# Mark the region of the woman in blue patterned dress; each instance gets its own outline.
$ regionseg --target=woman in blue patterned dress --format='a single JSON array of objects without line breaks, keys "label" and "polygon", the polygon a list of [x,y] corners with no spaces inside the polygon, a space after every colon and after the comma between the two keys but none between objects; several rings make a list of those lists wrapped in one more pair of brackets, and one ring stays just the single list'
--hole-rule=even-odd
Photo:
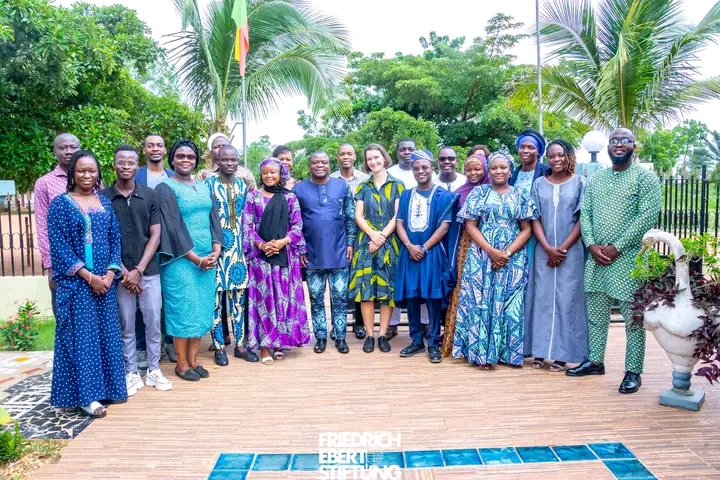
[{"label": "woman in blue patterned dress", "polygon": [[100,400],[120,401],[127,398],[119,318],[116,297],[116,277],[120,271],[121,254],[119,225],[110,201],[97,193],[101,183],[100,164],[91,152],[80,150],[73,155],[69,163],[67,192],[55,198],[49,206],[48,221],[53,278],[57,286],[57,308],[51,400],[52,405],[65,408],[80,407],[80,411],[93,417],[104,417],[107,413]]},{"label": "woman in blue patterned dress", "polygon": [[177,356],[176,375],[185,380],[196,381],[209,376],[209,372],[196,361],[201,337],[210,331],[213,325],[215,298],[217,261],[221,253],[222,235],[219,217],[214,205],[208,185],[194,180],[191,176],[199,161],[198,147],[191,141],[179,140],[170,148],[169,163],[176,174],[155,188],[160,199],[162,235],[159,251],[160,269],[167,334],[173,336]]},{"label": "woman in blue patterned dress", "polygon": [[498,363],[521,367],[523,361],[524,299],[524,289],[527,279],[525,246],[531,234],[531,222],[535,217],[535,208],[525,192],[508,184],[511,172],[512,160],[510,156],[502,153],[494,153],[488,161],[491,184],[479,186],[473,189],[458,215],[472,240],[463,269],[452,353],[455,358],[467,358],[468,362],[479,365],[481,369],[489,369]]}]

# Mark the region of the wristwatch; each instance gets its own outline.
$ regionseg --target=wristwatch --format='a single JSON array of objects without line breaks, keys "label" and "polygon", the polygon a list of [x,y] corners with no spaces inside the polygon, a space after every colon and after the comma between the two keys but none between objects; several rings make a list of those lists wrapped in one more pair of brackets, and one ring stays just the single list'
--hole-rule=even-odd
[{"label": "wristwatch", "polygon": [[426,254],[428,251],[428,249],[423,245],[421,245],[421,250],[423,254]]},{"label": "wristwatch", "polygon": [[508,248],[505,252],[508,257],[511,257],[512,255],[512,253]]}]

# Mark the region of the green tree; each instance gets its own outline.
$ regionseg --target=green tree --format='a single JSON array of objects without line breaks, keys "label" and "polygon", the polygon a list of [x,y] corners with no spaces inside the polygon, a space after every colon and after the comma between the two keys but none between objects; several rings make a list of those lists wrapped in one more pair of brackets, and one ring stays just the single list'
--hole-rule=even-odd
[{"label": "green tree", "polygon": [[681,145],[675,142],[675,133],[671,130],[657,130],[644,135],[639,138],[641,147],[638,154],[639,158],[644,162],[648,162],[653,163],[655,171],[660,174],[665,174],[670,173],[675,166],[680,156]]},{"label": "green tree", "polygon": [[[581,122],[609,130],[621,126],[637,129],[659,128],[667,120],[678,120],[697,103],[720,97],[720,78],[698,80],[697,74],[700,63],[698,53],[709,44],[717,41],[720,30],[720,2],[715,4],[697,25],[688,25],[683,18],[683,3],[677,0],[549,0],[544,2],[540,20],[541,42],[551,49],[548,60],[561,60],[559,65],[542,67],[543,100],[551,110],[567,113]],[[537,89],[536,79],[532,75],[517,84],[512,100],[515,105],[531,102]]]},{"label": "green tree", "polygon": [[709,161],[708,138],[708,128],[704,123],[693,120],[688,120],[670,130],[658,130],[640,136],[641,149],[638,156],[644,161],[653,162],[655,171],[661,173],[669,173],[676,167],[683,173],[699,172],[703,164]]},{"label": "green tree", "polygon": [[[289,0],[250,0],[248,4],[249,41],[251,46],[246,63],[247,111],[255,118],[263,117],[276,108],[284,97],[300,94],[306,96],[315,113],[329,104],[343,78],[350,33],[339,20],[312,9],[307,2],[296,2]],[[177,63],[183,87],[195,106],[205,109],[212,121],[211,130],[228,132],[227,120],[241,117],[242,90],[238,64],[234,57],[234,50],[236,26],[231,16],[234,0],[211,0],[202,14],[198,0],[172,0],[181,19],[183,31],[171,35],[170,48],[171,59]]]},{"label": "green tree", "polygon": [[248,146],[247,161],[247,167],[258,180],[259,171],[259,167],[263,160],[271,155],[272,151],[270,141],[268,135],[263,135],[258,141],[250,143]]}]

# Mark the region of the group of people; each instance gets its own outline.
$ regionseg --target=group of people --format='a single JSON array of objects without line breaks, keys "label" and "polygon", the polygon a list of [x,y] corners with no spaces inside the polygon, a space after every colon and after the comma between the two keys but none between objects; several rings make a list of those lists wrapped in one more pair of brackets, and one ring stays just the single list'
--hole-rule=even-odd
[{"label": "group of people", "polygon": [[[59,134],[53,145],[58,167],[35,182],[35,201],[40,252],[48,270],[57,326],[51,403],[99,417],[107,415],[102,401],[122,401],[145,385],[168,391],[173,386],[158,367],[163,352],[174,363],[177,377],[194,382],[210,375],[197,360],[201,338],[210,331],[216,365],[228,365],[226,346],[234,344],[234,357],[269,365],[284,358],[291,349],[311,342],[310,323],[315,337],[314,353],[324,353],[329,337],[342,355],[350,352],[346,339],[348,309],[354,310],[354,335],[364,340],[363,352],[389,352],[403,306],[407,312],[410,342],[398,355],[409,357],[425,351],[430,362],[439,363],[445,357],[463,358],[487,371],[500,363],[519,368],[529,358],[531,366],[575,376],[603,374],[611,304],[618,301],[627,326],[626,373],[619,392],[632,394],[641,386],[646,333],[631,323],[629,306],[637,284],[629,276],[644,233],[656,223],[660,207],[660,184],[657,176],[634,163],[635,139],[631,131],[619,128],[610,135],[608,149],[613,167],[597,171],[590,180],[575,174],[574,148],[562,139],[547,143],[540,133],[528,129],[518,136],[519,168],[507,152],[490,153],[484,145],[474,146],[458,173],[458,156],[453,148],[440,148],[436,160],[429,150],[418,150],[412,138],[398,141],[396,165],[382,145],[370,144],[363,150],[360,171],[353,145],[342,144],[337,151],[338,171],[331,173],[328,153],[316,150],[309,156],[310,177],[301,181],[291,178],[292,150],[281,145],[260,166],[259,179],[239,164],[238,151],[219,133],[208,138],[207,167],[196,173],[202,157],[196,143],[177,140],[167,152],[169,168],[164,167],[165,141],[158,135],[147,136],[142,149],[148,165],[140,167],[140,152],[128,145],[118,146],[114,156],[115,184],[104,187],[98,159],[71,134]],[[329,285],[331,330],[328,336],[325,297]],[[308,319],[303,282],[308,286],[311,323]],[[375,331],[375,313],[379,306],[379,331]]]}]

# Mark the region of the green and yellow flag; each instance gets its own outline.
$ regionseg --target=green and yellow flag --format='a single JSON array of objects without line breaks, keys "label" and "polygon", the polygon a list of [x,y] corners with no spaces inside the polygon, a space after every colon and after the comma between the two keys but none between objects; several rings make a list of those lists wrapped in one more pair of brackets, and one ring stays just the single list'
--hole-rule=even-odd
[{"label": "green and yellow flag", "polygon": [[240,73],[241,77],[245,77],[246,61],[246,57],[249,50],[249,36],[247,16],[247,9],[246,0],[235,0],[232,12],[232,17],[236,25],[235,54],[235,59],[240,63]]}]

